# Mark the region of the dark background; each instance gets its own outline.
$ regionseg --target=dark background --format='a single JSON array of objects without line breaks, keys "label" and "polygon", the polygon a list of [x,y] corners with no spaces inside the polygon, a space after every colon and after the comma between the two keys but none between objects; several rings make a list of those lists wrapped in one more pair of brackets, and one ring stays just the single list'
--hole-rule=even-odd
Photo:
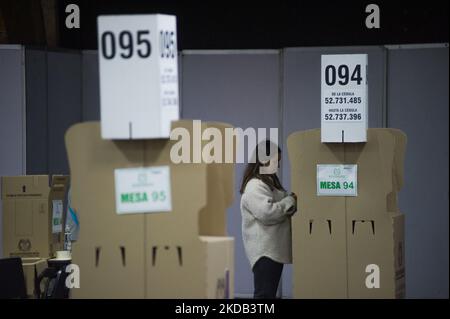
[{"label": "dark background", "polygon": [[[101,14],[164,13],[177,15],[178,33],[178,46],[179,50],[190,49],[253,49],[312,46],[369,45],[448,42],[448,21],[449,1],[443,1],[285,1],[230,1],[212,0],[208,1],[170,0],[60,0],[58,4],[60,47],[83,49],[97,49],[96,28],[96,17]],[[80,5],[81,29],[66,29],[65,24],[65,6],[71,3]],[[366,6],[372,3],[378,4],[380,8],[381,29],[366,29],[365,20],[368,14],[365,10]]]}]

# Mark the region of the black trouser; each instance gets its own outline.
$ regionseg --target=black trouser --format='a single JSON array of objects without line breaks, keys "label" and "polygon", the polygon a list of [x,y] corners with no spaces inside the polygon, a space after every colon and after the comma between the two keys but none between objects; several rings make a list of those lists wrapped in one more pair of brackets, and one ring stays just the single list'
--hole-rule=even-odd
[{"label": "black trouser", "polygon": [[254,299],[272,299],[276,298],[276,294],[282,271],[284,265],[275,261],[267,257],[261,257],[255,264],[253,268],[254,280]]}]

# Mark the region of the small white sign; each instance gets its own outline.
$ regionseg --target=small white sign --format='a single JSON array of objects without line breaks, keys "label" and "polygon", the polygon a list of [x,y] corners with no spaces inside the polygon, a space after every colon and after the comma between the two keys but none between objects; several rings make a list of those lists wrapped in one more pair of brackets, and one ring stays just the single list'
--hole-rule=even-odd
[{"label": "small white sign", "polygon": [[98,17],[98,45],[100,85],[101,132],[104,139],[126,139],[169,138],[171,126],[171,122],[179,119],[179,106],[176,19],[174,15],[115,15]]},{"label": "small white sign", "polygon": [[63,201],[61,200],[53,200],[52,203],[52,232],[53,234],[60,233],[62,232],[63,214]]},{"label": "small white sign", "polygon": [[321,66],[321,142],[366,142],[367,138],[368,116],[367,63],[367,54],[345,54],[343,55],[322,55]]},{"label": "small white sign", "polygon": [[134,168],[115,169],[116,210],[117,214],[140,213],[165,212],[172,210],[171,194],[170,171],[169,166],[156,166],[152,167]]},{"label": "small white sign", "polygon": [[357,196],[357,165],[344,165],[340,164],[332,165],[327,164],[323,165],[318,164],[317,167],[317,196]]}]

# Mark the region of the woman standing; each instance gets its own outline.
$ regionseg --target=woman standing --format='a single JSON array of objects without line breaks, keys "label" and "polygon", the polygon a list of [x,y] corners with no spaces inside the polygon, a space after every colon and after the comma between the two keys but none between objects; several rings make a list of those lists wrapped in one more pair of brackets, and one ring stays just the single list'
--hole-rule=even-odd
[{"label": "woman standing", "polygon": [[[249,163],[245,170],[240,191],[241,195],[242,231],[244,245],[254,276],[254,299],[275,297],[284,264],[292,263],[291,221],[291,217],[296,211],[296,204],[297,198],[294,193],[288,194],[282,186],[276,174],[276,168],[270,173],[264,173],[263,169],[274,163],[278,164],[281,159],[281,150],[278,146],[278,151],[270,161],[261,161],[258,155],[258,148],[263,146],[259,144],[254,153],[255,163]],[[265,149],[267,154],[272,142],[264,141],[266,147]]]}]

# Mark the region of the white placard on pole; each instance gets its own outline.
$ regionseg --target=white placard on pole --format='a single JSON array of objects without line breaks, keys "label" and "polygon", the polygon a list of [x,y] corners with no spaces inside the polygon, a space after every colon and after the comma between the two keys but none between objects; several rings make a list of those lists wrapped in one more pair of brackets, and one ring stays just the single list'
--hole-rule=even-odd
[{"label": "white placard on pole", "polygon": [[169,138],[170,134],[171,122],[179,119],[179,103],[176,21],[175,15],[132,15],[98,16],[98,47],[100,82],[101,133],[103,139],[128,139]]},{"label": "white placard on pole", "polygon": [[332,142],[336,143],[353,142],[367,142],[368,114],[368,97],[367,74],[367,54],[345,54],[341,55],[322,55],[321,60],[321,143]]}]

